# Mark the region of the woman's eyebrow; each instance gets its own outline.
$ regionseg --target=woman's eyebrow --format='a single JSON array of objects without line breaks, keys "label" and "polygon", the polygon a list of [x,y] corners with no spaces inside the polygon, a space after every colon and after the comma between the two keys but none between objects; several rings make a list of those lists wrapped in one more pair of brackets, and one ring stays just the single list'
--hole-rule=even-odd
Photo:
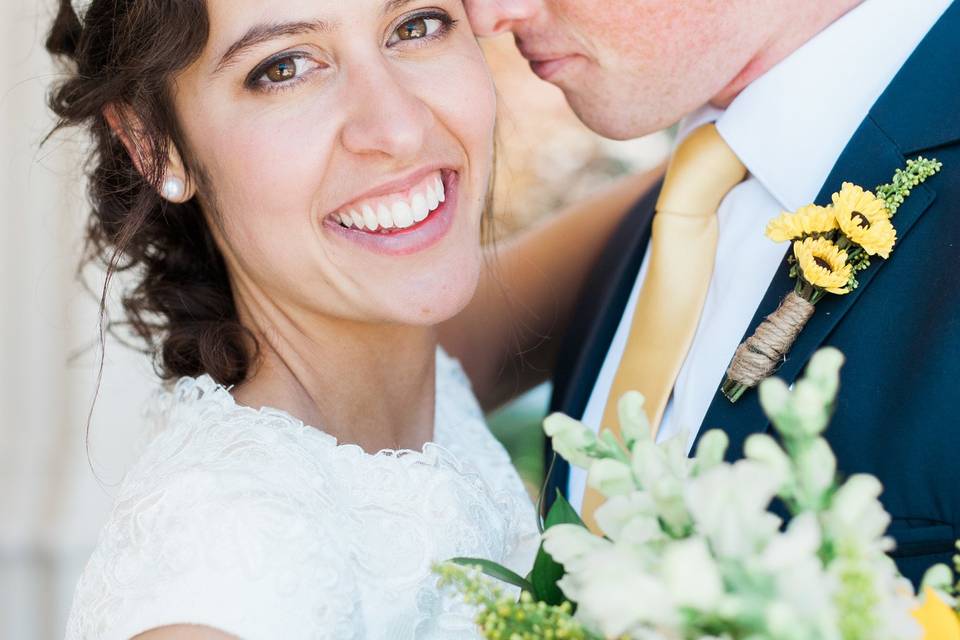
[{"label": "woman's eyebrow", "polygon": [[388,0],[385,4],[383,8],[383,13],[386,14],[392,13],[415,1],[416,0]]},{"label": "woman's eyebrow", "polygon": [[298,21],[279,23],[260,24],[253,26],[242,36],[227,48],[214,69],[213,74],[219,73],[231,65],[241,53],[255,46],[276,38],[307,33],[322,33],[332,31],[333,25],[328,22],[319,20],[317,21]]}]

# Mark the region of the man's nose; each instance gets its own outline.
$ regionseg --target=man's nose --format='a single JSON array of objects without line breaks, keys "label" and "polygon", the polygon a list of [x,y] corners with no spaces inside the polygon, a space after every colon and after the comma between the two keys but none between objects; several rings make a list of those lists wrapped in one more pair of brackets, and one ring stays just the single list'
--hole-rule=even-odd
[{"label": "man's nose", "polygon": [[468,15],[474,32],[479,36],[494,36],[512,30],[515,23],[528,19],[535,15],[540,8],[543,0],[465,0]]}]

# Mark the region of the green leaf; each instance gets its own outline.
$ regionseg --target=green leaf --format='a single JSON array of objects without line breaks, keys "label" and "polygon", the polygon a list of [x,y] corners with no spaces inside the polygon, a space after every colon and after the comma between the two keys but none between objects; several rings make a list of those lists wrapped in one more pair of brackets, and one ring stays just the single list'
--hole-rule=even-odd
[{"label": "green leaf", "polygon": [[482,572],[486,575],[512,585],[519,587],[523,590],[533,593],[533,586],[525,579],[509,569],[492,561],[477,558],[461,557],[451,558],[450,562],[464,566],[479,566]]},{"label": "green leaf", "polygon": [[557,524],[577,524],[581,526],[586,526],[576,511],[565,498],[558,488],[555,501],[545,519],[544,526],[545,530]]},{"label": "green leaf", "polygon": [[536,557],[530,579],[532,585],[531,594],[535,601],[544,602],[549,605],[554,606],[562,604],[566,599],[557,584],[564,574],[563,566],[558,563],[545,551],[541,545]]},{"label": "green leaf", "polygon": [[[532,585],[531,594],[535,601],[541,601],[553,606],[559,605],[567,600],[556,583],[564,576],[563,566],[555,561],[543,548],[542,543],[535,560],[533,569],[530,574],[529,580]],[[575,510],[558,490],[556,499],[546,517],[544,524],[545,529],[560,524],[573,524],[586,527],[582,520]]]}]

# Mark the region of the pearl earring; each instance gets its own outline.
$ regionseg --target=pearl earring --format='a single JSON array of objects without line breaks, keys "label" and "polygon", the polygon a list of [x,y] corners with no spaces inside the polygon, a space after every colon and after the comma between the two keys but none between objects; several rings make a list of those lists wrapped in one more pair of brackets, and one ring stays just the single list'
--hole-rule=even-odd
[{"label": "pearl earring", "polygon": [[165,179],[162,186],[162,196],[166,199],[174,202],[178,202],[182,199],[185,192],[185,185],[183,180],[176,176],[172,176]]}]

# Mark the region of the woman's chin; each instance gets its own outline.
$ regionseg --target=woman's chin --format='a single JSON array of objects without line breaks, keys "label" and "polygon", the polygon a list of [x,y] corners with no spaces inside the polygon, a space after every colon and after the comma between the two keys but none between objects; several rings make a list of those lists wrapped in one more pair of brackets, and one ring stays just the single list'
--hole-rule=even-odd
[{"label": "woman's chin", "polygon": [[461,271],[460,277],[440,282],[434,280],[431,287],[412,287],[397,286],[388,296],[389,300],[385,300],[383,309],[390,309],[388,322],[414,326],[426,327],[440,324],[454,317],[464,310],[475,294],[480,271],[471,276]]}]

